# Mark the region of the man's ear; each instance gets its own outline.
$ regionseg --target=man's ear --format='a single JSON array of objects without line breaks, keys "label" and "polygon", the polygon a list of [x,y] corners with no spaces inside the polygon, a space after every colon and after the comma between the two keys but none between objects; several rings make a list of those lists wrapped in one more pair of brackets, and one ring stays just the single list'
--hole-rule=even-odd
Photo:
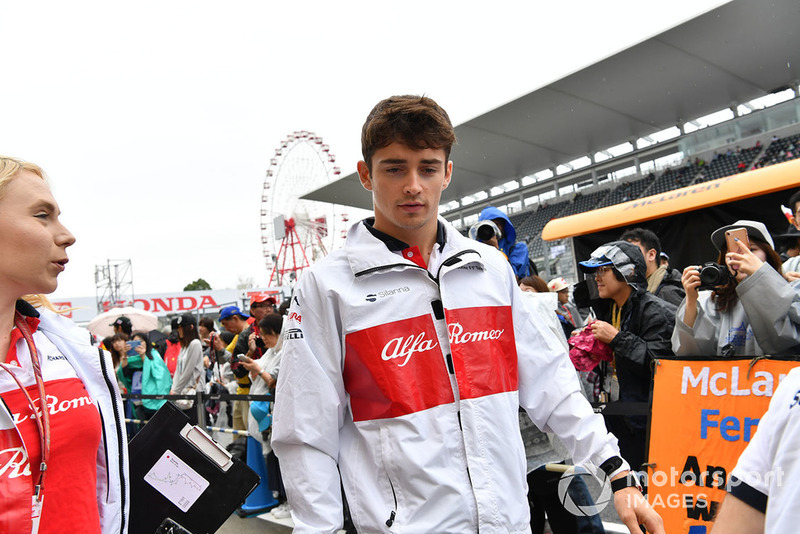
[{"label": "man's ear", "polygon": [[657,257],[656,249],[649,249],[647,252],[646,261],[650,263],[652,263],[656,261]]},{"label": "man's ear", "polygon": [[446,174],[443,183],[442,190],[446,189],[449,185],[452,175],[453,166],[453,162],[452,161],[448,161],[446,167]]},{"label": "man's ear", "polygon": [[371,182],[370,171],[365,161],[359,161],[357,165],[357,170],[362,187],[368,191],[372,191],[372,186]]}]

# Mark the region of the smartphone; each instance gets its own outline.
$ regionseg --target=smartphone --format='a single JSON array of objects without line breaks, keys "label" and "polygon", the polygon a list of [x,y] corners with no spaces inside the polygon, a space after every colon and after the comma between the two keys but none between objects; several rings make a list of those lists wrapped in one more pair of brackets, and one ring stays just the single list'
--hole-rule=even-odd
[{"label": "smartphone", "polygon": [[253,361],[251,358],[245,355],[239,355],[239,360],[246,363],[249,363]]},{"label": "smartphone", "polygon": [[137,355],[136,348],[137,347],[141,344],[141,340],[132,340],[127,342],[130,347],[130,349],[127,353],[128,356],[133,356]]},{"label": "smartphone", "polygon": [[725,232],[725,235],[728,252],[739,252],[739,244],[734,240],[738,237],[739,242],[749,249],[749,241],[747,231],[745,228],[733,228]]}]

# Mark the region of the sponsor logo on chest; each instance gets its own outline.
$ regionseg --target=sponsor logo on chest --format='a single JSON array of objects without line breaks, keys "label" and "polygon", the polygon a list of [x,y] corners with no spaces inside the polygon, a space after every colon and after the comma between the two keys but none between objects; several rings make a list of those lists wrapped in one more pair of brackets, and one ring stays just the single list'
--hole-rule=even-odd
[{"label": "sponsor logo on chest", "polygon": [[[395,360],[399,367],[404,367],[415,353],[423,353],[435,348],[439,345],[435,339],[427,338],[424,331],[418,333],[392,338],[385,344],[381,352],[381,358],[385,361]],[[482,341],[488,341],[500,339],[505,329],[496,329],[468,331],[459,323],[448,324],[449,339],[450,345],[457,345]]]}]

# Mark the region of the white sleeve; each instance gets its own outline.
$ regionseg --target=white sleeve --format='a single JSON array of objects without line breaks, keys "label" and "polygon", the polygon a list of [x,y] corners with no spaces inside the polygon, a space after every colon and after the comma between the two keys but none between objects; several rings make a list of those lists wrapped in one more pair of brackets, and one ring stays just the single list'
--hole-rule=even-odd
[{"label": "white sleeve", "polygon": [[683,299],[676,312],[675,325],[671,339],[673,352],[676,356],[697,355],[710,355],[717,354],[718,348],[719,316],[713,308],[714,304],[710,299],[711,291],[703,291],[697,299],[697,314],[693,328],[686,325],[684,321],[686,306],[686,298]]},{"label": "white sleeve", "polygon": [[793,354],[800,341],[800,288],[797,281],[791,284],[769,265],[765,263],[754,273],[737,286],[737,293],[744,308],[759,346],[767,354]]},{"label": "white sleeve", "polygon": [[[512,294],[512,306],[518,357],[520,405],[524,408],[534,423],[545,432],[553,432],[564,444],[570,452],[575,464],[591,463],[598,467],[611,457],[620,455],[616,437],[609,433],[601,415],[595,414],[591,406],[584,396],[573,365],[564,346],[552,331],[546,327],[546,321],[523,304],[522,291],[513,283]],[[627,469],[626,463],[622,466]]]},{"label": "white sleeve", "polygon": [[307,272],[297,286],[290,313],[292,319],[287,321],[274,409],[272,446],[280,460],[285,487],[292,507],[296,533],[335,532],[341,528],[343,519],[340,479],[337,463],[339,448],[339,432],[342,425],[346,401],[342,374],[341,333],[337,327],[335,310],[328,306],[331,296],[319,293],[313,272]]}]

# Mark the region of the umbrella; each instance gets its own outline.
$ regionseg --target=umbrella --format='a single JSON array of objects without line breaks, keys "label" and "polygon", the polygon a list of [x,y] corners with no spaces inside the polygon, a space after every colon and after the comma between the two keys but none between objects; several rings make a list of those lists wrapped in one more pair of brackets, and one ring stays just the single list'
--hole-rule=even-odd
[{"label": "umbrella", "polygon": [[119,316],[127,316],[131,321],[133,331],[143,331],[148,332],[157,328],[158,324],[158,319],[156,315],[152,313],[138,308],[130,307],[123,307],[119,308],[114,308],[97,316],[88,323],[87,328],[91,333],[101,339],[107,336],[113,335],[113,328],[111,325]]}]

